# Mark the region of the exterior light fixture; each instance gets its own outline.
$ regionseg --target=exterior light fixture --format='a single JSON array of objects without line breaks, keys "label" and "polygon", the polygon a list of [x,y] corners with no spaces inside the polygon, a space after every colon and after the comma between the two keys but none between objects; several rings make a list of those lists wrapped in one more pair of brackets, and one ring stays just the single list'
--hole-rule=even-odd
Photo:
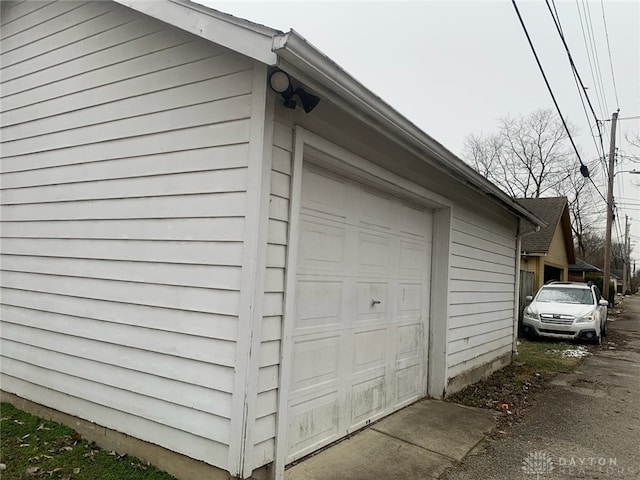
[{"label": "exterior light fixture", "polygon": [[296,105],[296,101],[293,99],[294,93],[291,83],[291,79],[286,73],[281,70],[274,70],[269,77],[269,85],[276,93],[280,93],[284,101],[284,106],[287,108],[295,109]]},{"label": "exterior light fixture", "polygon": [[293,89],[292,81],[288,74],[281,70],[275,69],[269,76],[269,85],[272,90],[281,95],[284,100],[284,105],[286,108],[295,109],[297,105],[296,101],[293,97],[297,95],[305,112],[309,113],[320,103],[320,98],[306,91],[300,85]]},{"label": "exterior light fixture", "polygon": [[291,90],[291,82],[289,76],[284,72],[280,70],[274,70],[269,77],[269,82],[270,86],[275,92],[279,93],[283,93]]}]

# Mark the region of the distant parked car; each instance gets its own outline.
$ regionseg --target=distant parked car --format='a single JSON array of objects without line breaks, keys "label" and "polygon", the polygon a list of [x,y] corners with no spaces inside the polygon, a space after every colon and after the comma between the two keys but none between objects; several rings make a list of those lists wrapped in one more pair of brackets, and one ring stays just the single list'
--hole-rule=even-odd
[{"label": "distant parked car", "polygon": [[532,302],[524,309],[523,324],[523,333],[530,336],[537,335],[558,338],[584,340],[599,344],[606,335],[607,310],[608,302],[602,298],[599,289],[594,285],[582,283],[560,282],[553,282],[540,288],[535,297],[526,297]]}]

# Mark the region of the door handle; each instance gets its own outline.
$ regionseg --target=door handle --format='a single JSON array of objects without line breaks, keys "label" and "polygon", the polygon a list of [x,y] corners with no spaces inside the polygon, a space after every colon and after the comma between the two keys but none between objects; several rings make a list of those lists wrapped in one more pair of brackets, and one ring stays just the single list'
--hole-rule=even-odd
[{"label": "door handle", "polygon": [[381,302],[377,300],[373,299],[375,300],[372,300],[371,305],[373,308],[376,304],[380,304]]}]

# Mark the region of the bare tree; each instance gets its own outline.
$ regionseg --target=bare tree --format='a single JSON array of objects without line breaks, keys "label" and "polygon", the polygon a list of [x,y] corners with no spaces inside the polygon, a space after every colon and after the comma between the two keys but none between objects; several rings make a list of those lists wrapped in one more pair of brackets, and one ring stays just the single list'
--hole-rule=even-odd
[{"label": "bare tree", "polygon": [[[499,135],[495,134],[484,136],[482,135],[478,136],[471,134],[464,139],[464,146],[465,158],[474,168],[479,173],[486,178],[492,180],[497,177],[501,178],[507,174],[504,168],[504,163],[501,158],[503,147],[502,140]],[[509,185],[499,185],[504,189],[509,192]]]},{"label": "bare tree", "polygon": [[[603,269],[604,264],[604,232],[586,231],[583,240],[585,244],[586,254],[583,258],[586,262]],[[612,242],[611,251],[611,268],[615,270],[621,270],[624,264],[624,260],[626,257],[624,249],[624,244],[621,242]]]},{"label": "bare tree", "polygon": [[640,133],[631,134],[627,133],[625,136],[626,142],[634,148],[629,153],[629,155],[623,155],[623,161],[626,160],[635,163],[640,163]]},{"label": "bare tree", "polygon": [[577,168],[575,157],[567,144],[568,137],[560,119],[551,110],[539,109],[525,117],[516,118],[505,117],[500,120],[498,133],[486,135],[470,135],[465,139],[463,157],[469,163],[480,173],[513,197],[536,198],[542,196],[554,187],[562,177],[567,175],[567,168]]},{"label": "bare tree", "polygon": [[567,197],[571,220],[572,231],[577,243],[578,256],[585,257],[591,245],[584,238],[585,232],[589,232],[601,219],[604,208],[597,207],[593,184],[580,174],[578,159],[570,146],[566,131],[559,117],[551,110],[541,109],[533,112],[527,116],[518,118],[505,117],[499,120],[498,131],[487,135],[469,135],[464,141],[463,158],[481,174],[515,198],[536,198],[553,195]]}]

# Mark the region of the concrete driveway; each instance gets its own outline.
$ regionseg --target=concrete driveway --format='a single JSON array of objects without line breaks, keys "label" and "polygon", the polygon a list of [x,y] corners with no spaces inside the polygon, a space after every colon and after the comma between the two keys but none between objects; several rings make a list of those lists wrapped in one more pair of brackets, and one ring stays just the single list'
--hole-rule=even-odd
[{"label": "concrete driveway", "polygon": [[486,433],[495,425],[494,412],[435,400],[423,400],[392,415],[364,430],[322,451],[287,470],[285,480],[399,480],[438,479],[445,469],[462,460],[467,453],[483,440]]},{"label": "concrete driveway", "polygon": [[503,438],[490,444],[482,451],[476,451],[465,459],[463,463],[448,471],[442,478],[448,480],[507,480],[582,479],[640,479],[640,296],[627,297],[624,316],[610,323],[610,327],[628,336],[629,342],[624,348],[600,352],[586,360],[574,373],[556,376],[549,389],[544,392],[525,423],[513,427]]}]

